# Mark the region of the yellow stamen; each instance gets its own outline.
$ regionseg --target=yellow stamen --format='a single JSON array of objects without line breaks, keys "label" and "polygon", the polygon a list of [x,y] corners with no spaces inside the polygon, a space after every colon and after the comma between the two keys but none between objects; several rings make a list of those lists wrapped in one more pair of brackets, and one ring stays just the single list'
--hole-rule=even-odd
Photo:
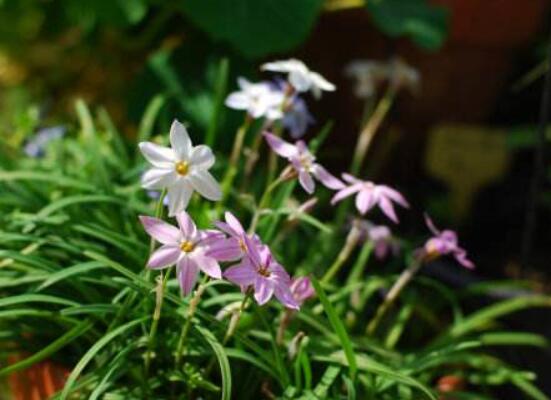
[{"label": "yellow stamen", "polygon": [[187,253],[188,253],[194,250],[195,245],[191,242],[186,240],[187,241],[183,241],[180,246],[181,250]]},{"label": "yellow stamen", "polygon": [[270,271],[269,271],[267,266],[266,266],[259,269],[258,272],[261,276],[268,277],[271,275]]},{"label": "yellow stamen", "polygon": [[186,161],[178,161],[175,165],[175,169],[178,174],[182,176],[184,176],[188,174],[189,170],[189,163]]}]

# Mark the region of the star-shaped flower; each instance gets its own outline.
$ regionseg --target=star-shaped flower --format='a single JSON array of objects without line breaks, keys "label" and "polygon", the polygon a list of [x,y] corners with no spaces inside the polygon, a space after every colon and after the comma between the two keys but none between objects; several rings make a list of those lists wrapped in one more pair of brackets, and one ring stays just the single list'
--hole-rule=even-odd
[{"label": "star-shaped flower", "polygon": [[241,90],[229,94],[225,102],[228,107],[239,110],[246,110],[252,118],[256,118],[265,117],[272,120],[278,119],[283,116],[282,109],[282,105],[284,100],[284,96],[283,92],[274,88],[268,83],[263,82],[257,83],[252,83],[242,77],[238,77],[238,84]]},{"label": "star-shaped flower", "polygon": [[193,146],[186,129],[180,122],[174,120],[170,132],[170,138],[171,148],[161,146],[151,142],[142,142],[138,144],[143,155],[153,167],[144,173],[142,177],[142,187],[148,190],[156,190],[167,189],[169,201],[169,216],[174,216],[179,212],[186,209],[192,194],[196,191],[209,200],[216,201],[220,200],[222,195],[219,184],[208,171],[214,164],[215,158],[210,148],[205,145]]}]

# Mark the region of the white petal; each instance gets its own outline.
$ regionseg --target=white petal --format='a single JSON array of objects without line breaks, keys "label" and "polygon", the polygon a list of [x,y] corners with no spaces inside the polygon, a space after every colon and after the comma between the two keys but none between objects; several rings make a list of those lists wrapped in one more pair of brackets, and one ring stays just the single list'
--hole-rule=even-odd
[{"label": "white petal", "polygon": [[157,190],[163,189],[168,187],[172,185],[176,181],[177,177],[176,173],[173,168],[152,168],[144,173],[141,179],[142,187],[146,189]]},{"label": "white petal", "polygon": [[187,131],[183,124],[176,120],[174,120],[171,127],[170,134],[170,139],[171,145],[176,155],[179,160],[187,160],[189,159],[192,147],[192,143]]},{"label": "white petal", "polygon": [[204,170],[195,170],[189,177],[190,182],[194,189],[206,198],[213,201],[217,201],[221,199],[222,195],[220,187],[218,183],[214,178],[208,171]]},{"label": "white petal", "polygon": [[211,149],[205,145],[199,145],[192,148],[191,154],[190,161],[193,166],[203,169],[209,169],[214,165],[215,159]]},{"label": "white petal", "polygon": [[161,146],[151,142],[142,142],[138,145],[141,152],[148,162],[157,167],[163,167],[167,168],[175,162],[174,151],[170,148]]},{"label": "white petal", "polygon": [[320,89],[326,91],[333,91],[336,89],[335,85],[328,81],[321,75],[315,72],[310,72],[310,78],[313,84],[319,88]]},{"label": "white petal", "polygon": [[308,75],[305,71],[292,71],[289,75],[289,81],[292,86],[299,92],[304,92],[308,91],[311,87],[312,83]]},{"label": "white petal", "polygon": [[174,185],[169,188],[168,192],[169,206],[169,216],[173,217],[178,213],[186,209],[190,199],[193,192],[192,186],[184,179],[179,179]]},{"label": "white petal", "polygon": [[240,110],[245,110],[249,108],[250,102],[250,98],[245,93],[241,92],[234,92],[229,94],[225,101],[225,105],[230,108]]}]

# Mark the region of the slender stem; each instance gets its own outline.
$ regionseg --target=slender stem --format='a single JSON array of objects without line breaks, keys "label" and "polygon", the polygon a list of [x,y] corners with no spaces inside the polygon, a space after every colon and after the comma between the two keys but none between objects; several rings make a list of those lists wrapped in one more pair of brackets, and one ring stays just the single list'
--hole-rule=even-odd
[{"label": "slender stem", "polygon": [[354,154],[351,169],[352,174],[358,174],[374,136],[391,107],[395,97],[397,89],[395,85],[390,85],[380,101],[379,101],[375,110],[363,128],[359,135]]},{"label": "slender stem", "polygon": [[259,203],[254,212],[249,229],[249,234],[254,232],[259,221],[260,215],[262,211],[265,207],[269,199],[271,194],[276,187],[283,182],[288,179],[289,175],[287,168],[282,173],[277,179],[267,186],[262,195]]},{"label": "slender stem", "polygon": [[145,361],[145,373],[147,377],[151,362],[151,358],[155,342],[155,339],[161,314],[162,307],[164,299],[164,292],[170,275],[171,269],[168,269],[166,273],[163,278],[162,272],[157,278],[156,297],[156,303],[154,311],[147,344],[147,351]]},{"label": "slender stem", "polygon": [[324,275],[321,280],[322,283],[327,283],[337,275],[341,268],[350,256],[353,250],[356,246],[361,236],[361,232],[358,225],[358,221],[354,220],[352,227],[347,236],[345,243],[334,262]]},{"label": "slender stem", "polygon": [[188,310],[185,322],[182,328],[175,355],[175,370],[179,367],[182,358],[185,351],[185,346],[187,337],[189,333],[194,315],[200,301],[202,295],[206,287],[206,283],[208,282],[208,276],[206,276],[202,283],[198,287],[189,303]]},{"label": "slender stem", "polygon": [[370,335],[374,334],[381,320],[388,310],[394,303],[402,291],[412,279],[423,265],[423,260],[420,258],[415,258],[411,265],[406,269],[402,273],[386,295],[384,300],[378,308],[373,318],[368,325],[366,329],[367,334]]},{"label": "slender stem", "polygon": [[242,314],[246,307],[249,299],[252,297],[252,291],[249,289],[246,293],[238,310],[232,316],[223,340],[222,345],[226,345],[233,335],[236,330]]},{"label": "slender stem", "polygon": [[234,143],[230,157],[229,162],[229,167],[227,172],[223,180],[222,188],[223,194],[223,200],[227,198],[233,182],[238,171],[238,165],[244,142],[245,137],[247,132],[253,121],[252,117],[248,114],[246,114],[243,124],[239,128],[236,134]]}]

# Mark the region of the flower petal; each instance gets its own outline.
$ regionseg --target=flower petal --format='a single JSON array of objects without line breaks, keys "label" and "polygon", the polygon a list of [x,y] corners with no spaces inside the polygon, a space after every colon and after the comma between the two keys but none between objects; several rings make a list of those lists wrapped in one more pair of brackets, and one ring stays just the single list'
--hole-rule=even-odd
[{"label": "flower petal", "polygon": [[305,92],[309,90],[312,86],[312,82],[305,67],[304,70],[295,70],[290,72],[288,78],[290,84],[294,87],[296,91],[301,92]]},{"label": "flower petal", "polygon": [[345,187],[344,183],[331,174],[323,167],[319,164],[314,164],[312,168],[312,172],[315,177],[325,186],[330,189],[337,190],[343,189]]},{"label": "flower petal", "polygon": [[183,257],[178,261],[177,268],[178,274],[178,278],[182,291],[184,295],[188,295],[192,291],[197,279],[199,270],[195,262],[189,257]]},{"label": "flower petal", "polygon": [[398,224],[399,221],[391,201],[388,199],[384,197],[383,197],[379,199],[379,206],[383,213],[394,222]]},{"label": "flower petal", "polygon": [[315,188],[315,183],[310,174],[310,173],[302,169],[299,173],[299,182],[300,184],[304,189],[307,193],[311,194],[314,192]]},{"label": "flower petal", "polygon": [[261,276],[257,276],[254,283],[254,289],[255,291],[254,296],[258,304],[262,305],[269,301],[274,293],[274,284],[269,280]]},{"label": "flower petal", "polygon": [[348,197],[361,190],[361,184],[353,184],[352,186],[346,187],[340,190],[335,194],[331,200],[331,204],[333,205],[347,197]]},{"label": "flower petal", "polygon": [[433,234],[434,235],[438,236],[440,234],[440,230],[436,227],[434,223],[428,214],[428,213],[425,212],[424,215],[425,222],[428,228]]},{"label": "flower petal", "polygon": [[378,185],[378,190],[385,196],[389,198],[395,202],[406,208],[409,208],[409,204],[401,193],[387,186],[383,185]]},{"label": "flower petal", "polygon": [[217,201],[221,199],[222,195],[221,189],[219,184],[209,172],[205,170],[195,170],[189,177],[190,182],[194,189],[198,192],[204,197],[212,201]]},{"label": "flower petal", "polygon": [[181,234],[179,230],[175,227],[159,219],[153,217],[145,216],[140,216],[139,218],[147,233],[152,237],[159,242],[163,244],[171,244],[178,245],[181,239]]},{"label": "flower petal", "polygon": [[274,152],[283,157],[288,158],[292,157],[298,154],[298,150],[297,147],[291,144],[268,132],[264,132],[264,136],[268,144]]},{"label": "flower petal", "polygon": [[177,180],[177,175],[173,168],[151,168],[142,175],[141,180],[141,184],[143,188],[150,190],[160,190],[168,187],[173,184]]},{"label": "flower petal", "polygon": [[343,180],[351,184],[361,183],[362,181],[358,179],[352,175],[347,173],[344,173],[340,176],[342,176]]},{"label": "flower petal", "polygon": [[186,180],[180,179],[173,186],[169,187],[167,196],[169,200],[168,209],[169,207],[169,216],[173,217],[178,213],[184,210],[187,206],[193,192],[193,188]]},{"label": "flower petal", "polygon": [[225,101],[225,105],[230,108],[238,110],[248,110],[250,103],[250,98],[245,93],[241,92],[234,92],[229,94]]},{"label": "flower petal", "polygon": [[176,263],[181,253],[181,251],[178,246],[172,245],[163,245],[152,254],[147,263],[147,267],[151,269],[161,269],[166,268]]},{"label": "flower petal", "polygon": [[288,308],[297,310],[300,308],[298,303],[293,296],[288,286],[282,285],[277,285],[274,292],[275,296],[284,306]]},{"label": "flower petal", "polygon": [[178,213],[177,212],[176,217],[177,221],[184,238],[189,239],[194,238],[197,233],[197,229],[195,223],[186,211],[182,211]]},{"label": "flower petal", "polygon": [[207,255],[219,261],[234,261],[240,259],[243,255],[243,251],[239,243],[238,239],[232,237],[227,239],[220,240],[210,245],[208,250]]},{"label": "flower petal", "polygon": [[255,270],[247,259],[244,259],[242,262],[226,269],[223,275],[226,279],[235,284],[241,286],[248,286],[254,284],[255,280],[258,275]]},{"label": "flower petal", "polygon": [[151,142],[140,142],[138,146],[141,152],[148,162],[157,167],[165,168],[169,168],[175,163],[174,151],[170,148],[161,146]]},{"label": "flower petal", "polygon": [[191,154],[190,161],[192,165],[198,168],[204,169],[208,169],[212,167],[216,161],[211,149],[205,145],[197,145],[191,150]]},{"label": "flower petal", "polygon": [[371,209],[377,200],[373,191],[369,189],[363,189],[359,191],[355,201],[356,206],[358,210],[362,215],[366,213],[369,209]]},{"label": "flower petal", "polygon": [[222,273],[218,262],[213,258],[208,256],[204,253],[193,254],[193,258],[198,267],[206,274],[212,278],[217,279],[222,279]]},{"label": "flower petal", "polygon": [[240,222],[231,212],[227,211],[226,213],[225,211],[225,218],[226,222],[236,233],[241,234],[245,234],[245,230]]},{"label": "flower petal", "polygon": [[184,125],[178,121],[174,120],[171,127],[170,132],[170,142],[173,149],[176,155],[179,160],[189,160],[190,158],[192,147],[192,143],[188,133]]}]

